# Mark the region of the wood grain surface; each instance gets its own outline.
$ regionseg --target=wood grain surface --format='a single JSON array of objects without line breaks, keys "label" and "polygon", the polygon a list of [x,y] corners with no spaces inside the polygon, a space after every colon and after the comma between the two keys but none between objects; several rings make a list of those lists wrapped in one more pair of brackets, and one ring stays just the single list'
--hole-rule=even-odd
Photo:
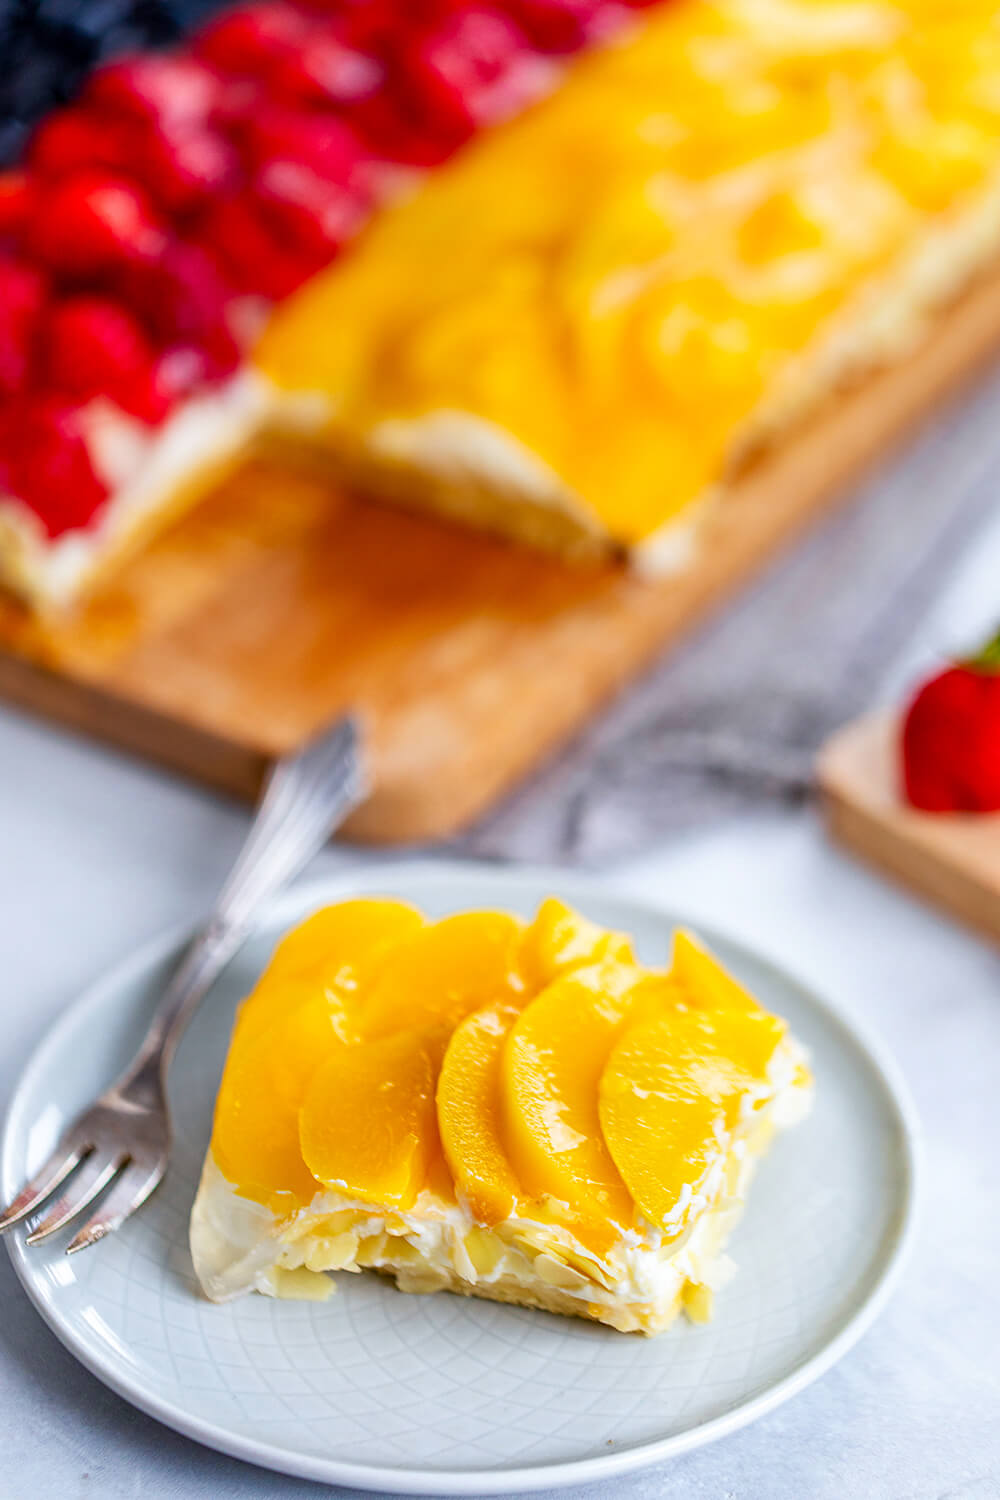
[{"label": "wood grain surface", "polygon": [[909,808],[900,798],[898,766],[898,722],[892,715],[877,715],[849,725],[830,740],[820,756],[818,771],[820,787],[829,826],[836,839],[896,880],[966,924],[1000,942],[1000,815],[926,815]]},{"label": "wood grain surface", "polygon": [[849,489],[850,483],[1000,348],[999,270],[979,282],[949,311],[917,354],[842,394],[739,477],[713,515],[696,563],[681,575],[651,583],[612,565],[571,567],[490,538],[345,495],[320,477],[254,460],[117,571],[76,617],[43,627],[11,600],[0,600],[0,694],[17,705],[240,795],[252,795],[269,761],[351,705],[365,713],[376,790],[348,831],[366,842],[407,842],[449,835],[482,813],[573,734],[615,692]]}]

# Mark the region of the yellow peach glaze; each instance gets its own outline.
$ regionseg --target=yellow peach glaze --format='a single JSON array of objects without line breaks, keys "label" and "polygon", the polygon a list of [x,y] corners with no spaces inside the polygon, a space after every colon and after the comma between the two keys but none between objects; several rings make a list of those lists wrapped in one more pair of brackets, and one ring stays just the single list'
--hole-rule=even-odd
[{"label": "yellow peach glaze", "polygon": [[578,1313],[622,1327],[658,1331],[684,1303],[694,1315],[707,1311],[711,1274],[680,1252],[697,1234],[705,1264],[714,1263],[752,1164],[774,1131],[769,1112],[782,1092],[808,1093],[808,1072],[782,1021],[763,1010],[693,938],[677,933],[672,968],[661,971],[640,967],[625,936],[599,928],[554,898],[544,902],[531,924],[503,912],[478,910],[427,923],[413,907],[386,898],[347,902],[318,912],[284,940],[238,1018],[219,1093],[210,1152],[192,1218],[195,1266],[210,1296],[252,1289],[315,1296],[318,1271],[371,1267],[390,1272],[404,1290],[449,1289]]},{"label": "yellow peach glaze", "polygon": [[[918,336],[935,304],[951,294],[1000,242],[1000,29],[991,0],[676,0],[650,12],[629,41],[576,61],[556,95],[472,146],[371,227],[352,253],[316,278],[272,318],[255,356],[258,369],[284,393],[318,393],[327,401],[325,441],[347,464],[389,475],[388,488],[420,498],[420,471],[464,471],[471,487],[534,491],[537,500],[574,509],[595,534],[633,549],[713,495],[746,449],[859,367],[897,354]],[[506,529],[495,505],[486,520]]]}]

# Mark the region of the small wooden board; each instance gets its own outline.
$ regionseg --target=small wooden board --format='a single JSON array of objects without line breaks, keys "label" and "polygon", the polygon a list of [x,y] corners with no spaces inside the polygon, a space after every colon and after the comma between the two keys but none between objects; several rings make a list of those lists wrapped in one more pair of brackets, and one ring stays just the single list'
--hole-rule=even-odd
[{"label": "small wooden board", "polygon": [[918,813],[901,800],[899,788],[898,720],[890,715],[877,715],[848,725],[830,740],[819,758],[818,778],[829,827],[838,840],[886,873],[963,922],[1000,942],[1000,815],[942,815]]},{"label": "small wooden board", "polygon": [[252,464],[121,568],[83,613],[58,627],[43,629],[10,600],[0,602],[0,694],[18,705],[241,795],[253,794],[269,761],[352,705],[367,714],[375,792],[348,830],[368,841],[402,842],[447,836],[477,816],[570,736],[605,700],[844,493],[845,487],[1000,348],[1000,268],[954,305],[916,355],[835,399],[809,424],[755,464],[717,509],[696,564],[681,576],[651,583],[612,567],[573,568],[455,527],[347,497],[316,478]]}]

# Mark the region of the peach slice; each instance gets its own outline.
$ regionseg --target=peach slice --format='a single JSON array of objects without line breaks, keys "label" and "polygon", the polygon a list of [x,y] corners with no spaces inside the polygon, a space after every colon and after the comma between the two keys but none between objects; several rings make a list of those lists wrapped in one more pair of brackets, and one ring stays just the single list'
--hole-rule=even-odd
[{"label": "peach slice", "polygon": [[211,1150],[221,1171],[242,1195],[280,1209],[283,1194],[291,1194],[299,1202],[309,1202],[319,1186],[304,1163],[299,1146],[298,1112],[314,1074],[338,1040],[323,991],[313,989],[312,995],[281,1017],[256,1029],[240,1026],[234,1036],[217,1098]]},{"label": "peach slice", "polygon": [[503,1144],[500,1079],[503,1048],[508,1034],[520,1014],[517,1007],[500,1002],[471,1014],[455,1028],[444,1057],[437,1090],[438,1121],[444,1153],[458,1192],[480,1224],[497,1224],[512,1214],[521,1191]]},{"label": "peach slice", "polygon": [[543,902],[525,934],[522,952],[522,964],[530,987],[534,992],[544,988],[563,973],[610,958],[631,964],[636,963],[631,943],[626,935],[605,929],[590,921],[556,898],[550,897]]},{"label": "peach slice", "polygon": [[435,1096],[438,1072],[448,1033],[439,1026],[401,1032],[375,1040],[350,1045],[338,1041],[314,1076],[300,1113],[299,1134],[302,1156],[312,1173],[329,1187],[365,1203],[411,1208],[439,1148]]},{"label": "peach slice", "polygon": [[598,1116],[598,1083],[610,1050],[628,1016],[639,971],[628,966],[608,963],[577,971],[554,982],[526,1007],[508,1035],[503,1054],[501,1073],[504,1139],[515,1173],[530,1194],[565,1203],[594,1247],[614,1241],[611,1225],[628,1226],[633,1220],[633,1202],[604,1142]]},{"label": "peach slice", "polygon": [[425,924],[422,915],[408,903],[386,898],[360,898],[322,907],[287,935],[277,946],[256,987],[244,1003],[240,1015],[239,1030],[259,1032],[303,999],[317,992],[326,994],[336,1030],[345,1036],[352,1031],[360,1000],[392,952]]},{"label": "peach slice", "polygon": [[362,1010],[361,1027],[364,1039],[372,1040],[415,1027],[442,1025],[451,1030],[471,1012],[498,1001],[522,1002],[528,993],[518,960],[525,925],[516,917],[502,912],[474,911],[451,916],[421,930],[397,947],[374,983]]},{"label": "peach slice", "polygon": [[705,1008],[714,1009],[734,1008],[759,1010],[757,1002],[725,969],[716,957],[691,934],[679,928],[674,937],[671,976],[686,993],[689,1003]]},{"label": "peach slice", "polygon": [[683,1231],[695,1202],[681,1199],[686,1183],[697,1188],[725,1150],[727,1136],[737,1122],[742,1098],[766,1081],[768,1063],[785,1031],[785,1023],[761,1010],[726,1009],[712,1012],[678,1007],[626,1027],[611,1049],[599,1085],[599,1120],[607,1148],[630,1193],[647,1219],[676,1239]]}]

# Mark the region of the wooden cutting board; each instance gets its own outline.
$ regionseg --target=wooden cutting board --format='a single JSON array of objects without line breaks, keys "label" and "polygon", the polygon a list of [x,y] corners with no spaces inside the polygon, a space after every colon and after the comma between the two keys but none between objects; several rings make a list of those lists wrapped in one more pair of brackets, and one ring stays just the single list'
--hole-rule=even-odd
[{"label": "wooden cutting board", "polygon": [[1000,269],[965,294],[914,357],[842,395],[745,474],[716,511],[698,561],[681,576],[649,583],[612,566],[574,568],[451,526],[348,497],[318,478],[253,462],[126,565],[80,615],[56,627],[40,628],[13,601],[0,601],[0,694],[15,704],[238,794],[252,796],[269,761],[351,705],[365,713],[376,789],[348,830],[365,841],[401,842],[444,837],[478,816],[558,747],[617,690],[831,504],[857,476],[1000,348]]},{"label": "wooden cutting board", "polygon": [[898,720],[890,715],[876,715],[851,724],[833,736],[819,757],[818,778],[828,824],[835,837],[878,868],[961,921],[1000,941],[1000,815],[935,815],[919,813],[902,802],[899,789]]}]

